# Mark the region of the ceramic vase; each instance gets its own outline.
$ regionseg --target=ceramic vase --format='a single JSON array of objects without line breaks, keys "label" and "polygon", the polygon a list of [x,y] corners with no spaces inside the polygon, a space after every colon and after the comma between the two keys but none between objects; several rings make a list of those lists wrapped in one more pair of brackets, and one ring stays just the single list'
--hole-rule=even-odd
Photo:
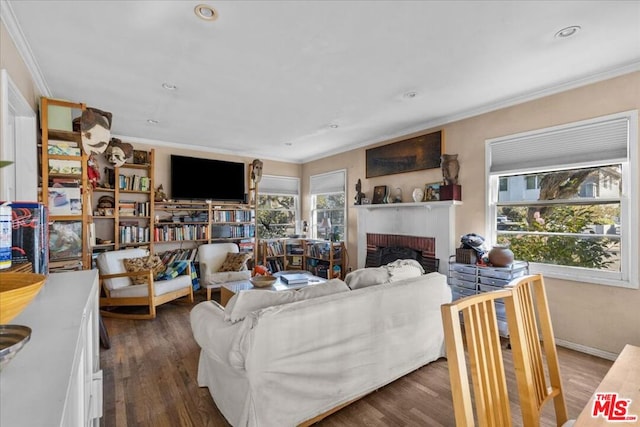
[{"label": "ceramic vase", "polygon": [[499,267],[507,267],[511,265],[514,260],[514,256],[513,252],[509,249],[507,245],[496,245],[489,251],[488,256],[489,261],[492,266]]}]

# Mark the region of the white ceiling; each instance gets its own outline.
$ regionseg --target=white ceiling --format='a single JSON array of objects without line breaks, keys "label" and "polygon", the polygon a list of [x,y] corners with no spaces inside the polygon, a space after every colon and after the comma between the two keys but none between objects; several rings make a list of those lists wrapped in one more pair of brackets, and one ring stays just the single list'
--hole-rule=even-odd
[{"label": "white ceiling", "polygon": [[[112,133],[128,141],[179,144],[198,149],[254,157],[302,162],[366,145],[594,81],[640,69],[640,1],[188,1],[42,1],[2,0],[3,20],[45,95],[79,102],[114,113]],[[209,23],[194,16],[194,7],[201,2],[216,8],[219,18]],[[557,31],[573,24],[583,28],[576,36],[565,39],[553,38]],[[178,86],[173,92],[162,88],[163,82]]]}]

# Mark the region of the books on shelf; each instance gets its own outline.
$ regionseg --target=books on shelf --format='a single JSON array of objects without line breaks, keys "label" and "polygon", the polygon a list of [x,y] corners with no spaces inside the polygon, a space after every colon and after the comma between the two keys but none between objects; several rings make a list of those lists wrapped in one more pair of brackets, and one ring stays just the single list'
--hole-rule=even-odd
[{"label": "books on shelf", "polygon": [[118,184],[120,190],[135,191],[150,191],[151,184],[151,180],[148,176],[131,175],[127,175],[119,174]]},{"label": "books on shelf", "polygon": [[309,279],[308,275],[301,273],[293,273],[289,274],[284,274],[280,276],[280,279],[283,283],[291,285],[296,284],[303,284],[307,283]]}]

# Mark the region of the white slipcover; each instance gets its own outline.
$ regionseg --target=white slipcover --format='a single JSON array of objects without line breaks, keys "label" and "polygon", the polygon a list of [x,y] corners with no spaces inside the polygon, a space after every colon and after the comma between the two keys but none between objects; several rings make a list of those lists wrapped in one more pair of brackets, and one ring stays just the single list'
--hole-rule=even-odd
[{"label": "white slipcover", "polygon": [[229,423],[236,427],[279,427],[294,426],[341,404],[366,394],[444,355],[444,336],[439,305],[451,302],[451,292],[444,275],[436,272],[418,277],[263,309],[250,313],[243,321],[233,324],[224,321],[223,310],[215,303],[203,302],[195,306],[191,313],[191,324],[194,336],[201,348],[198,372],[198,385],[208,387],[218,407]]}]

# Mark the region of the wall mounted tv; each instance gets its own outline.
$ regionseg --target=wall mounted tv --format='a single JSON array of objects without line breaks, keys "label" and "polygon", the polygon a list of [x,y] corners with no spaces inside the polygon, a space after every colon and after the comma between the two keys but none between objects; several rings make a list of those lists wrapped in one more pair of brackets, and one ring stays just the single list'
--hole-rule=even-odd
[{"label": "wall mounted tv", "polygon": [[183,200],[187,199],[240,202],[245,201],[245,164],[236,162],[171,155],[170,178],[171,186],[169,196],[175,200]]}]

